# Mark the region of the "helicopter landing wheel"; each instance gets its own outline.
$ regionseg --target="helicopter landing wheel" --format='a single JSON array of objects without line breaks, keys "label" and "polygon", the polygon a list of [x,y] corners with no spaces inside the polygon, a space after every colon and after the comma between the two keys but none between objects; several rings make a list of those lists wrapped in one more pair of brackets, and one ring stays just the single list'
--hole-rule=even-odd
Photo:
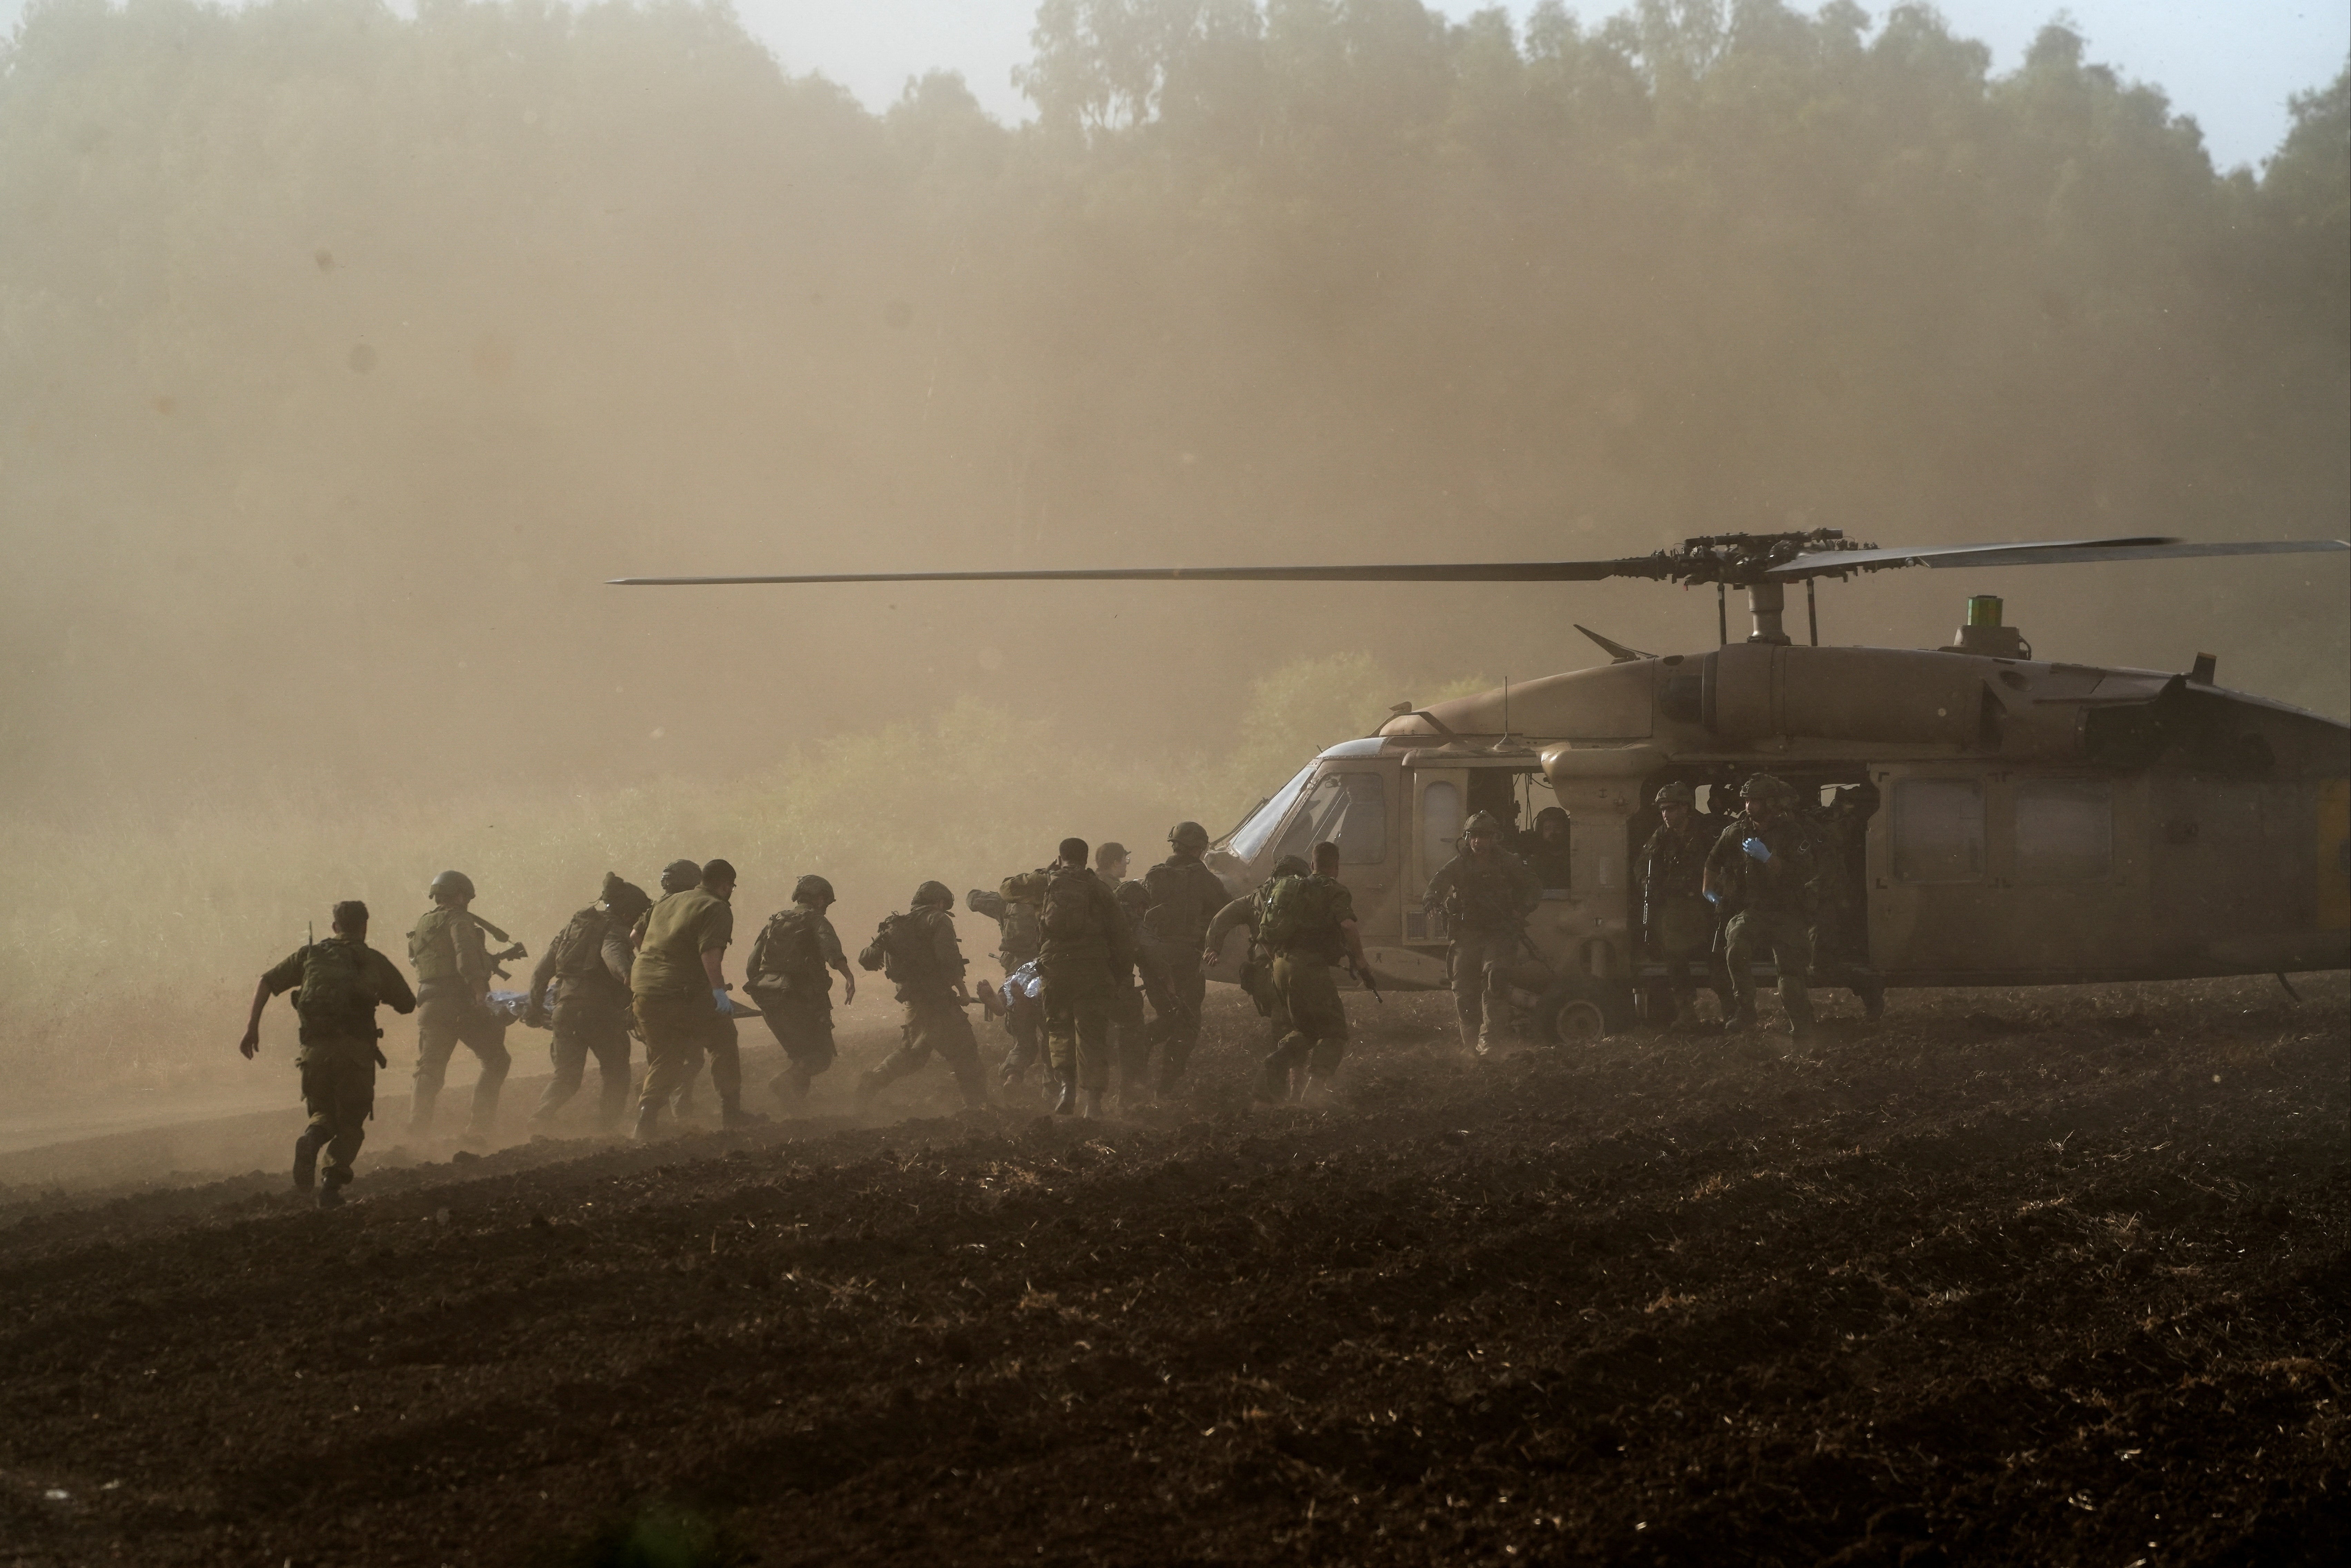
[{"label": "helicopter landing wheel", "polygon": [[1610,1033],[1608,1019],[1599,1002],[1586,997],[1571,997],[1559,1004],[1552,1016],[1552,1033],[1560,1045],[1571,1047],[1586,1047],[1597,1044]]}]

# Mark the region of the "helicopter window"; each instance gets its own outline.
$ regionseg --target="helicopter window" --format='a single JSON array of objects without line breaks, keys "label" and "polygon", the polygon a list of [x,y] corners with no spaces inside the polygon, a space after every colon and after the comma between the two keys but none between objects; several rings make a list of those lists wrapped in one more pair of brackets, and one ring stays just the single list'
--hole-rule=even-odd
[{"label": "helicopter window", "polygon": [[1244,862],[1254,861],[1312,774],[1313,766],[1311,762],[1273,795],[1268,799],[1229,835],[1228,846],[1232,853]]},{"label": "helicopter window", "polygon": [[2105,880],[2111,873],[2113,857],[2111,787],[2104,780],[2078,779],[2035,779],[2019,780],[2014,787],[2016,869],[2020,883],[2046,884]]},{"label": "helicopter window", "polygon": [[1339,844],[1342,864],[1369,864],[1384,861],[1386,837],[1384,779],[1376,771],[1332,772],[1314,783],[1283,835],[1275,858],[1292,853],[1308,859],[1314,844],[1327,840]]},{"label": "helicopter window", "polygon": [[1421,832],[1423,864],[1433,869],[1446,864],[1455,854],[1464,819],[1460,789],[1448,779],[1426,783],[1421,795]]},{"label": "helicopter window", "polygon": [[1894,799],[1894,865],[1898,880],[1915,883],[1958,883],[1981,880],[1985,862],[1985,815],[1980,784],[1968,779],[1909,779],[1896,783]]}]

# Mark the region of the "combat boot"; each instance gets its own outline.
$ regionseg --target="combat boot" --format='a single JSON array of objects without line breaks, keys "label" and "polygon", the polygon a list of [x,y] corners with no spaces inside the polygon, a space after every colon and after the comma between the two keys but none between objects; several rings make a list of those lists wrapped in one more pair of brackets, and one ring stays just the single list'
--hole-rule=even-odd
[{"label": "combat boot", "polygon": [[336,1181],[330,1178],[319,1187],[316,1202],[319,1209],[331,1209],[342,1207],[345,1201],[341,1189],[348,1183]]},{"label": "combat boot", "polygon": [[638,1142],[651,1142],[658,1136],[661,1116],[660,1109],[656,1104],[640,1107],[632,1136]]},{"label": "combat boot", "polygon": [[296,1141],[292,1171],[292,1182],[296,1190],[306,1192],[312,1190],[316,1181],[316,1166],[320,1144],[325,1141],[318,1136],[320,1129],[308,1127]]},{"label": "combat boot", "polygon": [[1757,1014],[1753,1003],[1741,1001],[1726,1020],[1726,1030],[1732,1032],[1745,1032],[1755,1029],[1758,1025]]},{"label": "combat boot", "polygon": [[1079,1092],[1079,1113],[1083,1120],[1092,1121],[1103,1119],[1103,1092],[1098,1089],[1086,1089]]},{"label": "combat boot", "polygon": [[1058,1090],[1051,1106],[1051,1114],[1065,1115],[1073,1113],[1078,1106],[1078,1091],[1073,1079],[1060,1079],[1058,1084]]},{"label": "combat boot", "polygon": [[771,1120],[764,1114],[744,1110],[737,1096],[722,1097],[721,1107],[721,1130],[733,1131],[766,1124]]}]

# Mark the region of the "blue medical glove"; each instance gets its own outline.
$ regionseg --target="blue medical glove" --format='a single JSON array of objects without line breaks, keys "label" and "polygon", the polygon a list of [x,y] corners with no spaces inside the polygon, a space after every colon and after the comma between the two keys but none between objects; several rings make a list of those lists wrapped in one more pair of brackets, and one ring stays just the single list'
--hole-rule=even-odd
[{"label": "blue medical glove", "polygon": [[1749,857],[1760,863],[1769,863],[1772,857],[1768,846],[1761,839],[1750,837],[1742,841],[1742,850]]}]

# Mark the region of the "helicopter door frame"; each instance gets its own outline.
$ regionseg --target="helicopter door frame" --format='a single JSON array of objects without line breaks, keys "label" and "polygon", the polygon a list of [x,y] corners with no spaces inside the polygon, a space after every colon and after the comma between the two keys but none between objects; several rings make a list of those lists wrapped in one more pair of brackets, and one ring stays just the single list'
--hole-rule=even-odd
[{"label": "helicopter door frame", "polygon": [[[1450,944],[1443,910],[1426,907],[1423,900],[1431,881],[1457,852],[1462,825],[1468,820],[1468,768],[1461,766],[1415,767],[1408,758],[1404,773],[1407,785],[1408,814],[1401,828],[1406,841],[1405,863],[1409,879],[1402,890],[1404,939],[1407,944],[1438,946]],[[1451,828],[1440,841],[1433,835],[1433,831],[1448,821]]]}]

